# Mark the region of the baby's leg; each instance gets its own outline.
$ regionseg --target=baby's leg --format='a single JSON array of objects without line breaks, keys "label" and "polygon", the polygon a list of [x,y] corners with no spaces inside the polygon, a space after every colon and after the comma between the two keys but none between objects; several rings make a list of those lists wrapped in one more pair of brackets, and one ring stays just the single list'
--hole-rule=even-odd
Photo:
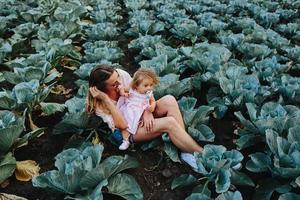
[{"label": "baby's leg", "polygon": [[127,130],[123,130],[121,131],[122,133],[123,140],[124,140],[128,141],[129,139],[130,134]]},{"label": "baby's leg", "polygon": [[120,150],[124,150],[128,149],[128,148],[130,144],[129,139],[130,134],[127,130],[123,130],[121,131],[122,133],[123,141],[122,143],[119,147]]}]

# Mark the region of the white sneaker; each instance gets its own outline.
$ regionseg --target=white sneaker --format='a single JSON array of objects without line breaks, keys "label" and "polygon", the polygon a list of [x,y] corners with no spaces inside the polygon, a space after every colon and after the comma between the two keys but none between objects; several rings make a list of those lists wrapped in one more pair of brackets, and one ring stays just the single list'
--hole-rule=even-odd
[{"label": "white sneaker", "polygon": [[119,146],[119,150],[124,150],[128,149],[129,145],[130,147],[130,142],[126,140],[123,140],[122,144]]},{"label": "white sneaker", "polygon": [[231,168],[235,170],[240,170],[242,168],[242,164],[240,163],[236,164],[236,165]]},{"label": "white sneaker", "polygon": [[198,167],[197,168],[196,160],[195,156],[191,153],[183,153],[183,151],[180,155],[181,160],[190,166],[195,171],[197,171]]}]

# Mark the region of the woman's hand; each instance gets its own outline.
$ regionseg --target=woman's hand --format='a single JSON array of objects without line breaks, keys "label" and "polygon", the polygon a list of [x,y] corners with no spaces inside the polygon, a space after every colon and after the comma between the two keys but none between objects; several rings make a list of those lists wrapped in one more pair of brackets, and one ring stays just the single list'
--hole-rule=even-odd
[{"label": "woman's hand", "polygon": [[143,114],[142,119],[141,127],[145,126],[146,130],[148,133],[153,131],[154,123],[155,120],[154,119],[153,115],[149,110],[145,110]]},{"label": "woman's hand", "polygon": [[107,94],[99,90],[94,86],[94,87],[89,88],[90,94],[94,97],[92,98],[96,98],[96,99],[105,101],[109,100],[109,98]]}]

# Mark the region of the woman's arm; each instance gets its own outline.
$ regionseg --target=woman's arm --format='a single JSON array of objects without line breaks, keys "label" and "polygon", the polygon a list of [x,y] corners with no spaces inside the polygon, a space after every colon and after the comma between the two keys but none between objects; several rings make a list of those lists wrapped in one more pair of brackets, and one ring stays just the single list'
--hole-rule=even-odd
[{"label": "woman's arm", "polygon": [[115,124],[115,127],[120,129],[123,130],[128,128],[127,122],[126,121],[120,112],[116,107],[114,103],[110,100],[107,100],[109,101],[105,103],[106,106],[112,116],[113,120]]},{"label": "woman's arm", "polygon": [[128,127],[127,123],[123,116],[122,115],[116,107],[112,101],[108,96],[107,94],[99,90],[95,87],[93,87],[89,89],[92,96],[97,99],[103,102],[105,107],[107,108],[110,114],[111,114],[116,128],[125,129]]}]

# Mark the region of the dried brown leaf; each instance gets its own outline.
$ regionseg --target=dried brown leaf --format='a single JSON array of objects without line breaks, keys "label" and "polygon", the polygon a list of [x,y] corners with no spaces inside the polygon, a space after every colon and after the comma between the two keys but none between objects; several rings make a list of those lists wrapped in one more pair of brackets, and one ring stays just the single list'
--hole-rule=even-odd
[{"label": "dried brown leaf", "polygon": [[16,168],[15,175],[17,180],[23,181],[27,181],[31,180],[33,176],[35,176],[39,175],[39,172],[40,168],[38,164],[35,161],[31,160],[26,160],[24,161],[17,161],[16,164]]}]

